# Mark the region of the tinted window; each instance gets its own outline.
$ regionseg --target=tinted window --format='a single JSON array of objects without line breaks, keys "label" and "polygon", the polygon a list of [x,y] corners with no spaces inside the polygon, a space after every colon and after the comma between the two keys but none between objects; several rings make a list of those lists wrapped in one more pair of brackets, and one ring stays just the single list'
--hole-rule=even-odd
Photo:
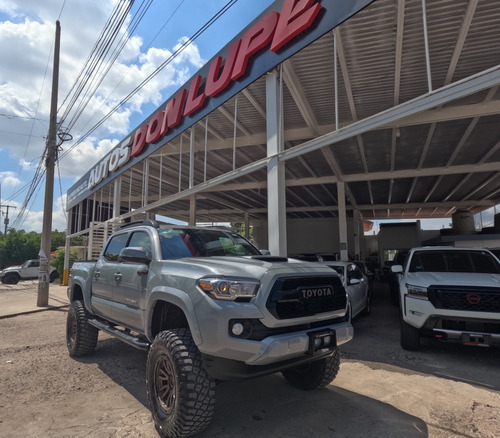
[{"label": "tinted window", "polygon": [[362,277],[362,273],[358,267],[356,265],[352,264],[350,265],[348,265],[348,278],[351,279],[361,279]]},{"label": "tinted window", "polygon": [[163,229],[159,231],[162,254],[164,259],[187,257],[224,256],[237,256],[260,255],[260,252],[249,242],[237,233],[227,232],[223,230],[202,229],[176,228],[174,229]]},{"label": "tinted window", "polygon": [[152,252],[151,251],[151,241],[149,236],[147,232],[143,231],[137,231],[132,233],[131,237],[127,246],[130,247],[138,247],[142,248],[146,251]]},{"label": "tinted window", "polygon": [[446,251],[437,250],[435,251],[416,251],[412,257],[409,269],[410,272],[453,272],[486,273],[500,273],[500,264],[488,253],[480,251],[452,251],[454,250]]},{"label": "tinted window", "polygon": [[112,237],[109,242],[107,246],[103,255],[104,258],[109,261],[118,261],[118,256],[120,252],[125,246],[127,239],[128,234],[119,234]]},{"label": "tinted window", "polygon": [[329,265],[330,268],[334,270],[340,275],[344,276],[344,266],[340,265],[333,265],[335,266]]}]

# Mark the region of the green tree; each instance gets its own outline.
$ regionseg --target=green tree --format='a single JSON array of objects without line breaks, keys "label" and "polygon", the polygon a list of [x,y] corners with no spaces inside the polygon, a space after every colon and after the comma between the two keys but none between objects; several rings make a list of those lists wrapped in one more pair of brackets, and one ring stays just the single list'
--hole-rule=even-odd
[{"label": "green tree", "polygon": [[[54,259],[51,260],[50,265],[54,267],[57,271],[60,279],[62,278],[64,271],[64,266],[65,250],[61,249],[57,249],[59,250],[56,250]],[[70,250],[69,256],[70,266],[71,266],[73,261],[76,260],[77,256],[77,252],[72,250]]]},{"label": "green tree", "polygon": [[33,232],[27,233],[23,230],[18,231],[14,230],[10,230],[7,235],[3,235],[0,241],[0,266],[3,267],[24,263],[26,260],[31,259],[38,258],[38,254],[40,250],[40,234]]},{"label": "green tree", "polygon": [[[10,229],[6,234],[0,233],[0,268],[24,263],[26,260],[38,258],[41,244],[41,234],[34,232],[26,232],[23,230]],[[66,233],[55,230],[51,236],[51,252],[60,247],[64,247],[66,242]],[[76,240],[82,241],[82,238]]]},{"label": "green tree", "polygon": [[232,222],[230,225],[232,229],[233,229],[239,234],[243,236],[249,240],[249,241],[253,242],[253,227],[249,227],[250,229],[248,234],[246,233],[245,228],[245,224],[240,222]]}]

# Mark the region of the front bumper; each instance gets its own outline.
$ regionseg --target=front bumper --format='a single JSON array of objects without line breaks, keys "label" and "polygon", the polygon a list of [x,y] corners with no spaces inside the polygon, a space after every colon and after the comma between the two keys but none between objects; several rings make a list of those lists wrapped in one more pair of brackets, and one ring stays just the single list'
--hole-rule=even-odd
[{"label": "front bumper", "polygon": [[288,368],[295,367],[331,356],[337,346],[349,341],[353,336],[353,326],[348,322],[339,324],[323,327],[319,331],[334,330],[336,337],[336,346],[331,348],[319,349],[311,354],[310,349],[310,333],[318,331],[316,329],[302,331],[269,337],[261,341],[244,341],[242,346],[249,342],[257,349],[254,354],[244,361],[237,360],[219,355],[213,355],[202,353],[204,367],[212,378],[220,380],[239,380],[257,377],[282,371]]},{"label": "front bumper", "polygon": [[484,312],[462,311],[443,309],[437,309],[428,301],[412,298],[405,296],[403,312],[403,319],[409,324],[419,329],[421,335],[433,337],[443,340],[450,341],[455,341],[470,345],[483,345],[487,346],[500,344],[500,314],[491,312]]},{"label": "front bumper", "polygon": [[[297,332],[268,337],[261,341],[258,351],[244,362],[249,365],[267,365],[279,361],[286,360],[306,354],[309,349],[310,338],[308,334],[312,330],[305,330]],[[328,329],[334,331],[336,336],[336,347],[350,341],[353,337],[353,327],[348,321],[344,323],[323,327],[321,329]]]}]

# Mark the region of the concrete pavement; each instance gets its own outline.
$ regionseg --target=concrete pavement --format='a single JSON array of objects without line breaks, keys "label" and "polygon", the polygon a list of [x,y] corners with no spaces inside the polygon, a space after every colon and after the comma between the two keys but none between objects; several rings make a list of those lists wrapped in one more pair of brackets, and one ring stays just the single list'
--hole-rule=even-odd
[{"label": "concrete pavement", "polygon": [[69,301],[66,295],[67,286],[62,286],[57,283],[51,283],[49,287],[49,301],[47,306],[41,307],[37,307],[38,289],[38,280],[22,281],[15,285],[7,285],[0,282],[0,319],[16,316],[17,315],[26,314],[69,306]]}]

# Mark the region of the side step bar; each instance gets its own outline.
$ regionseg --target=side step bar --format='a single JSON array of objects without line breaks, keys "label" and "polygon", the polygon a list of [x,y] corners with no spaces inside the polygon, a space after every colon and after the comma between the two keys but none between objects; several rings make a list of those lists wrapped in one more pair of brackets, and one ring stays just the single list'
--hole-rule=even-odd
[{"label": "side step bar", "polygon": [[136,348],[143,350],[148,350],[150,345],[149,342],[143,341],[136,337],[132,335],[107,324],[102,322],[95,319],[89,319],[88,323],[97,328],[113,336],[118,338],[128,344]]}]

